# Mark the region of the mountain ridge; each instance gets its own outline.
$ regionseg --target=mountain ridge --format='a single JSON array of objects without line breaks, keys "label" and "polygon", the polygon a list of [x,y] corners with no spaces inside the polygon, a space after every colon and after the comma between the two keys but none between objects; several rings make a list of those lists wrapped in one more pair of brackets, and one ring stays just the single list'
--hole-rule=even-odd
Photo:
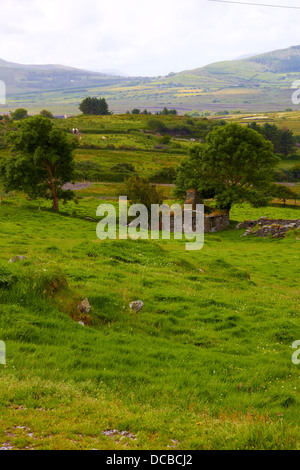
[{"label": "mountain ridge", "polygon": [[27,65],[17,64],[0,59],[0,79],[6,83],[8,103],[11,108],[16,108],[20,104],[32,108],[49,106],[56,110],[73,113],[78,109],[78,103],[87,96],[101,96],[107,98],[112,112],[125,112],[129,109],[138,108],[147,108],[153,112],[166,107],[176,108],[181,114],[192,110],[207,111],[234,110],[241,109],[247,111],[279,110],[294,106],[291,100],[292,83],[300,77],[300,44],[286,48],[250,56],[246,58],[216,62],[194,69],[170,74],[164,77],[132,77],[111,75],[100,72],[94,72],[62,65]]}]

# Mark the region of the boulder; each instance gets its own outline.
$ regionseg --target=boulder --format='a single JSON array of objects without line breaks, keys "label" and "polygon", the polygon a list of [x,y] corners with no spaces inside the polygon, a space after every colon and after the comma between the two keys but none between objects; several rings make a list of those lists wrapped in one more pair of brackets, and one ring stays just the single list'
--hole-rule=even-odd
[{"label": "boulder", "polygon": [[18,261],[22,261],[27,259],[26,257],[21,255],[18,255],[12,258],[8,261],[10,263]]},{"label": "boulder", "polygon": [[129,308],[133,310],[137,313],[144,307],[144,303],[140,300],[136,300],[138,301],[131,302],[129,306],[131,307]]},{"label": "boulder", "polygon": [[86,300],[83,300],[81,304],[77,307],[81,313],[85,313],[86,314],[90,312],[91,308],[90,304],[89,303],[88,299],[84,299]]}]

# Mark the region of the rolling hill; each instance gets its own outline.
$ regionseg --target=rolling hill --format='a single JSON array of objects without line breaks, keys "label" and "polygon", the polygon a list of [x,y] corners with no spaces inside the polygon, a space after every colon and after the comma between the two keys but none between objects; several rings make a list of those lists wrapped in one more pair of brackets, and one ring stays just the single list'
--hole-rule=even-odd
[{"label": "rolling hill", "polygon": [[78,103],[87,96],[102,96],[107,99],[110,109],[115,113],[123,113],[134,108],[146,108],[152,112],[159,110],[166,106],[176,108],[180,114],[193,110],[214,112],[228,110],[241,110],[245,112],[278,111],[288,108],[297,109],[291,100],[293,82],[299,78],[300,66],[300,46],[293,46],[286,49],[282,49],[237,60],[216,62],[197,69],[173,73],[161,78],[137,77],[122,77],[88,71],[57,65],[21,65],[0,60],[0,79],[6,83],[7,91],[7,108],[0,107],[0,113],[23,106],[33,113],[45,108],[65,114],[78,114]]},{"label": "rolling hill", "polygon": [[8,96],[18,93],[34,92],[47,90],[72,89],[91,86],[95,86],[110,85],[114,83],[122,81],[122,78],[108,74],[88,71],[61,65],[27,65],[10,62],[0,59],[0,77],[6,84]]}]

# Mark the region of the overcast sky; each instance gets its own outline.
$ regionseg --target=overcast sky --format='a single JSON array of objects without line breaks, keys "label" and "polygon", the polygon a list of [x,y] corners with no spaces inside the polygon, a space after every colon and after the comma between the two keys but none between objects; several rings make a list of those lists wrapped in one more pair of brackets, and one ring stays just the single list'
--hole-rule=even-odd
[{"label": "overcast sky", "polygon": [[60,64],[98,71],[110,69],[117,69],[129,75],[156,76],[196,68],[216,61],[234,59],[244,55],[265,52],[300,44],[300,10],[246,5],[247,2],[292,6],[300,6],[299,0],[240,0],[242,4],[219,3],[207,0],[1,0],[0,23],[0,58],[8,61],[26,64]]}]

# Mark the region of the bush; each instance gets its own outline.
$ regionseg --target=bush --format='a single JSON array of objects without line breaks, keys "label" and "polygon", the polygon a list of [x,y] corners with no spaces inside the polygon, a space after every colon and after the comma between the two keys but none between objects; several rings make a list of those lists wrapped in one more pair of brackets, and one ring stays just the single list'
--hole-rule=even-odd
[{"label": "bush", "polygon": [[162,144],[169,144],[171,140],[171,137],[169,135],[165,135],[159,139],[159,142]]},{"label": "bush", "polygon": [[175,180],[176,176],[176,170],[173,168],[167,168],[167,167],[156,171],[153,175],[149,178],[150,182],[159,183],[173,184]]},{"label": "bush", "polygon": [[135,172],[135,169],[133,165],[128,163],[124,163],[119,163],[115,165],[112,167],[111,168],[112,171],[121,172]]},{"label": "bush", "polygon": [[125,188],[125,192],[128,198],[133,204],[137,204],[137,203],[145,205],[149,211],[151,208],[151,204],[162,204],[163,200],[163,196],[161,191],[156,189],[155,185],[151,184],[148,179],[140,177],[136,175],[129,178],[126,182]]},{"label": "bush", "polygon": [[0,288],[2,288],[9,289],[17,280],[17,276],[14,275],[4,267],[0,267]]},{"label": "bush", "polygon": [[27,116],[28,118],[28,113],[26,109],[22,108],[18,108],[12,113],[11,114],[12,119],[14,120],[18,120],[25,119]]},{"label": "bush", "polygon": [[84,114],[95,115],[107,115],[109,114],[109,110],[108,105],[105,99],[104,98],[88,97],[87,97],[80,103],[79,108]]},{"label": "bush", "polygon": [[46,118],[53,119],[53,115],[50,111],[46,110],[42,110],[40,113],[41,116]]}]

